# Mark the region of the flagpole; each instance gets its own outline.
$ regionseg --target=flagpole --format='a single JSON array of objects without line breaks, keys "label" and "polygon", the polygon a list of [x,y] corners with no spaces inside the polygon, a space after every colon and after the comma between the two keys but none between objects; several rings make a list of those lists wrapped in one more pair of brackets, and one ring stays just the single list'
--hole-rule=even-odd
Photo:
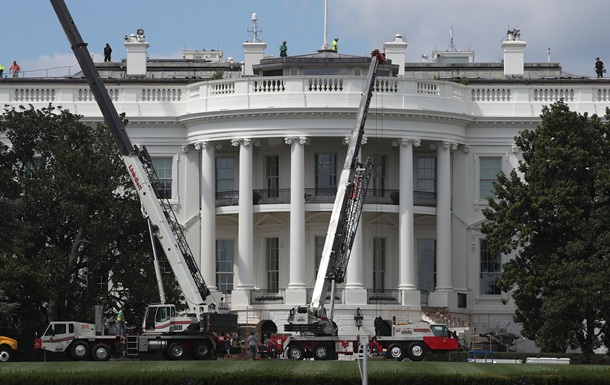
[{"label": "flagpole", "polygon": [[329,48],[327,37],[327,32],[328,24],[327,20],[328,16],[328,0],[325,0],[324,3],[324,42],[322,48],[322,50],[328,50]]}]

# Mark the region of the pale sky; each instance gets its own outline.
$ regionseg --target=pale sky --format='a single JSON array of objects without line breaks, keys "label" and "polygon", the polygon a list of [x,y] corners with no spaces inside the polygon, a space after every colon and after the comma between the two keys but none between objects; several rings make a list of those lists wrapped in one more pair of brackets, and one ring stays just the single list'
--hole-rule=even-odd
[{"label": "pale sky", "polygon": [[[593,60],[598,56],[610,66],[610,35],[606,20],[610,11],[610,2],[606,0],[375,0],[328,0],[328,42],[339,36],[339,53],[363,56],[400,33],[407,41],[406,62],[420,62],[423,53],[431,57],[432,50],[450,50],[450,30],[455,48],[475,51],[475,62],[501,62],[503,54],[500,45],[509,28],[520,28],[522,40],[526,41],[525,62],[545,62],[549,60],[547,49],[551,49],[550,62],[560,62],[565,72],[593,78]],[[278,47],[283,39],[287,41],[289,55],[310,54],[321,48],[324,41],[324,0],[176,0],[172,1],[150,0],[135,1],[123,0],[64,0],[96,61],[103,61],[102,49],[107,42],[113,47],[113,60],[118,61],[126,57],[123,41],[124,36],[142,28],[150,45],[148,52],[150,58],[180,58],[183,50],[219,49],[237,61],[243,61],[243,42],[252,40],[252,13],[258,15],[259,38],[267,44],[265,53],[278,56]],[[17,60],[26,76],[42,76],[44,71],[31,71],[61,66],[63,71],[78,72],[76,62],[49,0],[22,0],[5,4],[0,12],[0,61],[7,70],[13,60]],[[48,71],[52,77],[58,72]]]}]

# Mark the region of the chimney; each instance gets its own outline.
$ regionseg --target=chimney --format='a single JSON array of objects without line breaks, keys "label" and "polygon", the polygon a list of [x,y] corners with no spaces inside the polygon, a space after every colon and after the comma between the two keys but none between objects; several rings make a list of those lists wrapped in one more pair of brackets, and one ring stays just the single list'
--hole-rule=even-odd
[{"label": "chimney", "polygon": [[520,40],[520,28],[514,28],[507,31],[507,38],[502,42],[501,46],[504,51],[504,76],[524,76],[524,53],[527,42]]},{"label": "chimney", "polygon": [[405,74],[405,56],[407,44],[403,38],[400,34],[396,34],[394,40],[395,41],[384,43],[384,51],[386,55],[386,59],[390,60],[394,64],[399,66],[398,76]]},{"label": "chimney", "polygon": [[138,29],[136,34],[126,35],[124,43],[127,53],[127,76],[146,76],[147,70],[147,48],[149,47],[149,43],[145,41],[144,30],[142,29]]},{"label": "chimney", "polygon": [[254,75],[253,69],[253,65],[260,63],[260,61],[264,56],[264,51],[266,47],[266,43],[261,41],[258,36],[259,32],[263,32],[258,28],[257,19],[257,14],[253,12],[252,17],[252,29],[248,31],[252,33],[253,39],[251,42],[245,42],[241,45],[244,49],[244,65],[243,70],[245,76],[249,76]]}]

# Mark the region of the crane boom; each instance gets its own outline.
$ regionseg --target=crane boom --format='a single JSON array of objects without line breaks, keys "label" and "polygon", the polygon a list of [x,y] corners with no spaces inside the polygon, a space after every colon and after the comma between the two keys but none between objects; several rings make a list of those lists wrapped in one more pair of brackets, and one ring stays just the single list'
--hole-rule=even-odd
[{"label": "crane boom", "polygon": [[[356,124],[349,140],[346,156],[337,187],[337,192],[321,257],[319,268],[310,303],[307,307],[296,307],[291,312],[285,330],[305,332],[321,335],[333,335],[337,332],[332,324],[332,311],[334,299],[334,285],[344,281],[346,271],[360,217],[369,180],[372,173],[373,165],[367,160],[364,165],[359,162],[359,157],[369,105],[372,98],[377,71],[381,56],[376,49],[372,56],[364,89],[357,114]],[[331,315],[327,317],[324,305],[329,288],[331,286]]]},{"label": "crane boom", "polygon": [[162,246],[190,309],[198,310],[210,293],[187,243],[184,233],[168,200],[160,191],[158,180],[150,157],[145,148],[140,149],[132,144],[121,119],[112,101],[87,48],[87,44],[83,40],[63,0],[50,0],[78,62],[93,93],[106,122],[110,129],[119,148],[121,157],[136,188],[141,202],[143,215],[151,221],[156,235]]}]

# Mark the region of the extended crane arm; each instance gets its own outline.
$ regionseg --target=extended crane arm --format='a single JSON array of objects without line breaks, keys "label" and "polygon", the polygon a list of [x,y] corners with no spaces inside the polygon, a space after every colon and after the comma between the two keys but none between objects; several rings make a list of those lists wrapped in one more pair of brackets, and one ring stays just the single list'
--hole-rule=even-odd
[{"label": "extended crane arm", "polygon": [[203,279],[193,256],[187,244],[185,236],[167,199],[159,192],[157,178],[150,157],[145,149],[141,150],[133,146],[126,131],[121,118],[113,104],[88,50],[63,0],[50,0],[78,62],[87,80],[105,120],[111,131],[119,148],[124,163],[139,195],[143,213],[152,223],[155,231],[190,308],[195,308],[203,303],[210,292]]}]

